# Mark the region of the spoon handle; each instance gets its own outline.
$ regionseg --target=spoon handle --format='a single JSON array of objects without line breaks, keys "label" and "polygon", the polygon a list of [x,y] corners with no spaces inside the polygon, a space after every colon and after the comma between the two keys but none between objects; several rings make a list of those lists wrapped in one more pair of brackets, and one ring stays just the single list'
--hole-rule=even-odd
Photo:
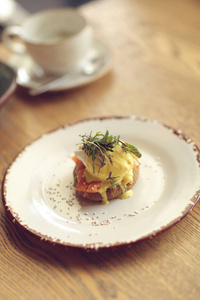
[{"label": "spoon handle", "polygon": [[34,96],[44,93],[53,89],[59,86],[59,84],[63,82],[63,80],[71,80],[76,76],[80,75],[91,76],[98,72],[102,67],[104,65],[108,62],[109,58],[109,56],[100,56],[95,59],[95,60],[87,62],[83,68],[81,69],[75,69],[63,75],[55,77],[50,79],[46,82],[41,84],[36,87],[29,90],[29,95]]},{"label": "spoon handle", "polygon": [[51,90],[59,85],[62,81],[68,77],[71,78],[70,74],[71,75],[72,74],[71,72],[63,75],[57,75],[59,76],[52,79],[52,78],[47,81],[48,82],[43,83],[38,86],[34,88],[29,89],[29,94],[32,96],[34,96],[42,94],[50,90]]}]

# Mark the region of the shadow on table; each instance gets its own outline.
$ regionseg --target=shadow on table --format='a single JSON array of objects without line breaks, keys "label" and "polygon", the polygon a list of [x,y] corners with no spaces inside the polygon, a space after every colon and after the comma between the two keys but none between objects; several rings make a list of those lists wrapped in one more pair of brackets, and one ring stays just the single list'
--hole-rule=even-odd
[{"label": "shadow on table", "polygon": [[67,101],[71,99],[76,100],[77,96],[78,93],[82,97],[78,96],[78,99],[83,98],[83,100],[85,96],[89,91],[89,93],[93,93],[93,91],[95,95],[95,99],[92,100],[94,101],[101,101],[101,100],[103,96],[110,88],[113,83],[114,79],[114,76],[112,70],[107,74],[95,81],[76,88],[72,88],[67,90],[59,91],[46,92],[46,93],[36,96],[30,96],[27,89],[23,87],[18,86],[15,92],[17,96],[19,96],[18,102],[19,101],[27,102],[25,103],[29,106],[34,106],[41,105],[45,103],[52,103],[56,102],[57,104],[63,102]]}]

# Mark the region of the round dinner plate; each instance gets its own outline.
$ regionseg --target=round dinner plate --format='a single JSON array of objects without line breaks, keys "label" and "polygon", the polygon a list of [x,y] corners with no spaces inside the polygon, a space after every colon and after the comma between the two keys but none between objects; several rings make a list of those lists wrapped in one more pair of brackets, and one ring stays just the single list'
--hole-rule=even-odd
[{"label": "round dinner plate", "polygon": [[[95,249],[132,243],[145,238],[153,236],[174,224],[187,214],[197,202],[200,196],[200,155],[198,147],[189,139],[184,136],[181,132],[157,121],[135,116],[125,116],[123,117],[110,117],[82,120],[59,128],[52,132],[43,135],[25,148],[10,165],[4,177],[3,186],[3,201],[13,220],[42,239],[68,246],[82,247],[88,249]],[[113,199],[106,205],[83,200],[78,200],[75,195],[75,189],[73,183],[73,175],[74,163],[71,159],[80,141],[80,134],[100,131],[104,134],[107,129],[111,135],[120,135],[121,139],[136,146],[142,154],[139,179],[133,188],[133,195],[127,199]]]},{"label": "round dinner plate", "polygon": [[[87,64],[87,61],[93,60],[96,58],[101,57],[104,62],[95,73],[90,75],[86,75],[77,67],[64,77],[63,77],[62,81],[60,80],[58,85],[50,90],[53,91],[62,91],[66,90],[80,87],[91,83],[101,78],[110,71],[112,62],[110,50],[108,48],[103,42],[95,38],[93,41],[93,45],[89,51],[87,57],[83,63]],[[27,88],[33,89],[38,87],[42,83],[44,84],[49,81],[52,77],[49,75],[44,75],[39,68],[35,64],[29,55],[13,54],[9,60],[9,64],[15,69],[18,75],[17,78],[17,84],[22,87]]]}]

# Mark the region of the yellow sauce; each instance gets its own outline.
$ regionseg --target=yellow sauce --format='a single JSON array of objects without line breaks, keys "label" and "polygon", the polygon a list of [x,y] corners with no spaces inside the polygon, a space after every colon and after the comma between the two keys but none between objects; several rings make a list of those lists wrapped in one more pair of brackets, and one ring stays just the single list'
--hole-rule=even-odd
[{"label": "yellow sauce", "polygon": [[125,192],[118,196],[120,200],[121,199],[126,199],[131,197],[133,193],[133,191],[131,190],[129,190]]},{"label": "yellow sauce", "polygon": [[112,181],[108,179],[110,172],[112,179],[114,176],[115,184],[120,185],[122,189],[125,198],[131,197],[131,192],[126,194],[126,184],[133,182],[133,172],[132,170],[135,160],[133,155],[124,151],[119,145],[113,147],[114,152],[107,151],[106,154],[112,156],[112,164],[108,157],[105,157],[106,164],[99,170],[100,161],[98,157],[95,159],[94,172],[93,171],[93,167],[92,156],[88,157],[86,163],[85,176],[87,182],[97,181],[101,181],[101,187],[99,193],[101,194],[103,203],[108,203],[106,192],[107,188],[111,187]]}]

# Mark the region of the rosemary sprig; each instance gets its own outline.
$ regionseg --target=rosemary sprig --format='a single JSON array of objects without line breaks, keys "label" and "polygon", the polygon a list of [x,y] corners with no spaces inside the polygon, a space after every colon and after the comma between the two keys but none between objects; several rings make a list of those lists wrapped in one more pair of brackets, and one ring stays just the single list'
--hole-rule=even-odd
[{"label": "rosemary sprig", "polygon": [[120,140],[120,136],[116,136],[110,135],[108,130],[106,130],[105,134],[100,133],[102,132],[97,132],[93,137],[91,131],[89,135],[86,134],[82,135],[80,135],[81,139],[82,150],[86,153],[88,157],[92,156],[93,168],[93,172],[95,172],[95,161],[98,156],[99,160],[99,171],[106,163],[105,158],[107,157],[112,165],[112,156],[107,154],[106,152],[108,151],[113,152],[113,148],[116,144],[117,145],[121,146],[125,151],[134,155],[140,158],[141,154],[138,149],[134,146],[130,144],[124,142]]}]

